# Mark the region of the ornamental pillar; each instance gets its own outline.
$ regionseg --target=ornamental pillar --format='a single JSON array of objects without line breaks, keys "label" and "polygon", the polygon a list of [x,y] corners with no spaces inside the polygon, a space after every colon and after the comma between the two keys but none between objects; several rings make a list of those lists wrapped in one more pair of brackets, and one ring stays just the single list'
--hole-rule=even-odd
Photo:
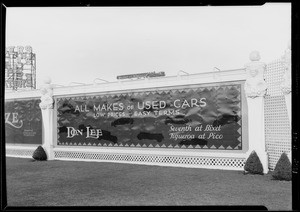
[{"label": "ornamental pillar", "polygon": [[280,87],[285,97],[286,105],[287,107],[288,117],[291,125],[291,43],[289,43],[284,55],[282,58],[282,63],[284,67],[284,71],[282,83],[281,82]]},{"label": "ornamental pillar", "polygon": [[264,80],[263,75],[266,68],[266,64],[260,61],[260,55],[258,51],[251,52],[249,57],[251,61],[245,65],[247,76],[246,82],[244,87],[247,100],[248,110],[248,117],[249,145],[249,149],[247,153],[248,157],[252,151],[256,152],[262,164],[263,168],[263,173],[268,173],[268,155],[266,151],[265,142],[264,116],[264,97],[266,93],[267,88],[267,84]]},{"label": "ornamental pillar", "polygon": [[43,145],[42,145],[47,155],[47,159],[50,160],[54,160],[54,154],[53,150],[54,140],[53,142],[54,136],[53,137],[54,130],[53,123],[54,119],[53,114],[54,109],[53,108],[54,104],[53,95],[53,88],[51,84],[51,79],[47,77],[44,81],[44,84],[40,90],[42,95],[41,98],[41,102],[39,105],[41,109],[42,113],[43,127]]},{"label": "ornamental pillar", "polygon": [[[291,105],[291,42],[289,42],[286,50],[284,56],[282,56],[281,61],[281,62],[284,67],[284,72],[282,82],[280,85],[281,90],[285,98],[285,101],[288,115],[290,126],[290,130],[291,128]],[[287,154],[291,162],[291,151],[287,153]]]}]

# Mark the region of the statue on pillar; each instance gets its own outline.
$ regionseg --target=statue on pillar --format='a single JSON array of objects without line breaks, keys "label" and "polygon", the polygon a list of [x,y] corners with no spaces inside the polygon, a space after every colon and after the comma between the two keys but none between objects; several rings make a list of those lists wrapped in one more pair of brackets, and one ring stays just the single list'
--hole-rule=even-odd
[{"label": "statue on pillar", "polygon": [[247,97],[251,97],[252,98],[264,96],[266,94],[267,86],[266,82],[264,80],[263,75],[266,68],[266,64],[262,62],[258,61],[260,60],[260,55],[258,51],[255,51],[251,52],[249,57],[251,61],[245,65],[245,67],[247,74],[247,80],[246,80],[244,89]]},{"label": "statue on pillar", "polygon": [[291,91],[291,44],[289,41],[288,46],[288,47],[285,51],[284,57],[283,55],[282,58],[282,62],[281,62],[285,68],[285,71],[283,75],[283,80],[281,84],[280,83],[280,87],[284,95],[286,95],[290,93]]},{"label": "statue on pillar", "polygon": [[40,89],[42,94],[41,99],[41,103],[39,105],[41,109],[53,109],[54,100],[53,99],[53,88],[51,84],[51,80],[50,78],[46,78],[44,81],[44,86]]}]

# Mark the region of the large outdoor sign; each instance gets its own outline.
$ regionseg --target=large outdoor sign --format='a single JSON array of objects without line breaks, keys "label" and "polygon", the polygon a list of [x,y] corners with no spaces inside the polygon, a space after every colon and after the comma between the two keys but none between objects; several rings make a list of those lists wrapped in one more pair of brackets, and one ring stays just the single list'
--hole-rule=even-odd
[{"label": "large outdoor sign", "polygon": [[228,84],[217,84],[214,86],[193,87],[184,89],[178,89],[151,91],[88,96],[67,97],[57,98],[58,134],[58,145],[88,145],[95,146],[165,148],[186,148],[236,150],[242,150],[241,84],[237,83]]},{"label": "large outdoor sign", "polygon": [[5,125],[6,143],[25,144],[42,144],[42,119],[41,110],[39,106],[40,100],[36,99],[31,100],[27,100],[7,101],[5,103]]},{"label": "large outdoor sign", "polygon": [[23,46],[13,47],[15,46],[11,46],[6,48],[5,59],[5,85],[6,89],[18,90],[23,89],[32,88],[30,89],[36,88],[36,75],[35,71],[36,67],[36,59],[35,55],[32,51],[32,47],[28,46],[25,47],[25,52]]}]

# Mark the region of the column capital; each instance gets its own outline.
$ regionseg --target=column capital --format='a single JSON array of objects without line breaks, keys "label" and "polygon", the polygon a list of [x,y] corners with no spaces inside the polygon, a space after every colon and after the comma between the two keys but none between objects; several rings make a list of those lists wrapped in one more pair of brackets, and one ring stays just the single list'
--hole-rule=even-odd
[{"label": "column capital", "polygon": [[246,64],[245,65],[246,72],[247,74],[247,78],[246,80],[244,89],[245,89],[246,96],[251,98],[262,97],[266,94],[267,86],[266,82],[264,80],[263,75],[265,71],[266,67],[265,63],[259,61],[260,59],[260,55],[258,51],[254,51],[250,53],[249,58],[252,61]]}]

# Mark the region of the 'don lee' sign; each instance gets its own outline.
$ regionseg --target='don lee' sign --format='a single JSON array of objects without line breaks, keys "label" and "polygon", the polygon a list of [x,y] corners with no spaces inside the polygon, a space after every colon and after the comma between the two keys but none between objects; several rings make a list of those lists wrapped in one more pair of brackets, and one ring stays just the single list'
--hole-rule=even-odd
[{"label": "'don lee' sign", "polygon": [[176,89],[156,91],[149,91],[106,95],[84,96],[80,96],[69,98],[57,98],[58,132],[58,145],[80,145],[103,146],[134,147],[185,148],[242,150],[241,91],[241,84],[235,83],[226,85],[222,84],[214,86],[199,87],[182,89]]}]

